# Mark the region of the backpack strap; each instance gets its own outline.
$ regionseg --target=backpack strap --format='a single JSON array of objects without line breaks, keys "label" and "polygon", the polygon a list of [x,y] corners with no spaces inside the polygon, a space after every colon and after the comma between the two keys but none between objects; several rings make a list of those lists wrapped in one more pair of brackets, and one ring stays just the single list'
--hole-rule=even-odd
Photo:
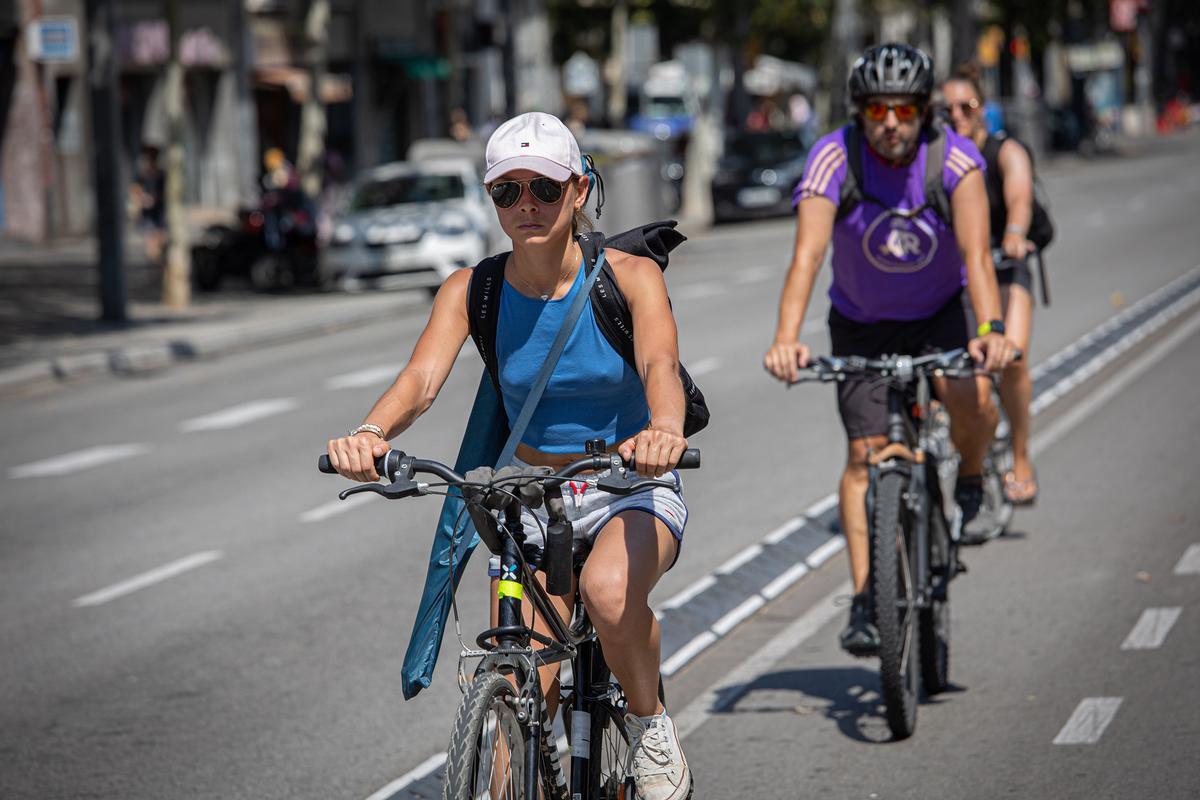
[{"label": "backpack strap", "polygon": [[839,200],[836,219],[840,220],[849,214],[866,199],[862,190],[863,180],[862,149],[863,134],[859,126],[852,123],[846,127],[845,142],[847,154],[847,171],[839,192]]},{"label": "backpack strap", "polygon": [[503,268],[509,253],[505,252],[485,258],[473,270],[467,293],[467,310],[470,333],[496,391],[497,397],[502,397],[495,355],[500,293],[503,281]]},{"label": "backpack strap", "polygon": [[931,208],[949,225],[953,225],[952,208],[950,198],[946,191],[943,176],[947,150],[947,138],[944,127],[939,124],[928,126],[930,131],[926,154],[924,189],[925,198],[924,205]]}]

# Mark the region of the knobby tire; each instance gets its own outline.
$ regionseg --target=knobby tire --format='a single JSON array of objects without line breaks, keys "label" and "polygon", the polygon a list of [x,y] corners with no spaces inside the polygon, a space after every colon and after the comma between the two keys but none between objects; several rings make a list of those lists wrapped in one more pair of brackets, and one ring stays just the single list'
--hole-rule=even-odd
[{"label": "knobby tire", "polygon": [[908,527],[909,514],[903,499],[908,477],[898,472],[882,472],[873,490],[874,502],[871,536],[871,576],[876,622],[880,639],[881,685],[889,728],[896,739],[909,738],[915,729],[920,679],[919,634],[914,583],[910,565],[915,564]]}]

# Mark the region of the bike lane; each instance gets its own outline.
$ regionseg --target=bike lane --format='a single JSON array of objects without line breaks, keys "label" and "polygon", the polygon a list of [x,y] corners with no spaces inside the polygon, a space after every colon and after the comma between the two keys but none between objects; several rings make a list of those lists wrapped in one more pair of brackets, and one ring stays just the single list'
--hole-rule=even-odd
[{"label": "bike lane", "polygon": [[[1200,776],[1193,754],[1200,729],[1191,712],[1200,702],[1200,577],[1190,574],[1188,551],[1198,540],[1191,463],[1200,410],[1177,399],[1192,394],[1200,367],[1200,338],[1194,328],[1170,353],[1055,441],[1045,441],[1038,463],[1044,491],[1038,508],[1018,514],[1009,537],[964,552],[972,571],[953,584],[952,690],[921,704],[916,734],[904,742],[892,742],[879,705],[878,660],[855,660],[839,651],[835,639],[847,612],[791,591],[765,614],[825,620],[777,662],[756,668],[749,682],[718,689],[701,725],[683,739],[699,794],[768,798],[1077,797],[1189,796]],[[1101,383],[1065,399],[1068,408],[1099,399],[1109,385]],[[843,579],[846,561],[839,556],[820,571]],[[746,647],[736,636],[718,649]]]}]

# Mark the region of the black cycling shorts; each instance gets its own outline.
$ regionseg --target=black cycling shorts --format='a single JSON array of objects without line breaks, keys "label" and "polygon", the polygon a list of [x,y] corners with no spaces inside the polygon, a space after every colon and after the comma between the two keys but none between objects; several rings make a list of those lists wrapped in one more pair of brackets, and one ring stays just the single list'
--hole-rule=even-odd
[{"label": "black cycling shorts", "polygon": [[[965,347],[968,341],[967,321],[959,293],[929,318],[912,321],[885,321],[874,323],[861,323],[851,320],[831,308],[828,319],[831,337],[832,355],[837,356],[855,355],[871,358],[894,354],[919,355],[938,350],[942,351]],[[870,380],[847,380],[836,385],[839,411],[848,439],[887,434],[887,411],[886,386]]]}]

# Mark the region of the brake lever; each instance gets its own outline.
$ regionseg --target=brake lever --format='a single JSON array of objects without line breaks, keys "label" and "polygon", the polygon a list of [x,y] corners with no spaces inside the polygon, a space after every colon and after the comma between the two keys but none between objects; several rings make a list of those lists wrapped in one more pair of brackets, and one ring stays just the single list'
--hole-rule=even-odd
[{"label": "brake lever", "polygon": [[394,471],[395,479],[391,484],[369,483],[352,487],[339,493],[339,499],[344,500],[353,495],[363,493],[375,493],[387,499],[397,499],[419,495],[425,493],[425,487],[412,479],[414,473],[413,466],[414,458],[398,451],[393,451],[387,455],[399,452],[399,458]]},{"label": "brake lever", "polygon": [[388,485],[376,483],[358,485],[345,490],[339,493],[339,499],[344,500],[353,495],[363,493],[375,493],[387,499],[398,499],[422,494],[425,490],[422,485],[407,478],[400,478]]},{"label": "brake lever", "polygon": [[660,479],[639,477],[636,481],[629,477],[629,472],[620,456],[614,453],[610,455],[610,473],[596,481],[596,487],[613,495],[623,496],[635,493],[647,487],[660,487],[678,489],[676,482]]}]

